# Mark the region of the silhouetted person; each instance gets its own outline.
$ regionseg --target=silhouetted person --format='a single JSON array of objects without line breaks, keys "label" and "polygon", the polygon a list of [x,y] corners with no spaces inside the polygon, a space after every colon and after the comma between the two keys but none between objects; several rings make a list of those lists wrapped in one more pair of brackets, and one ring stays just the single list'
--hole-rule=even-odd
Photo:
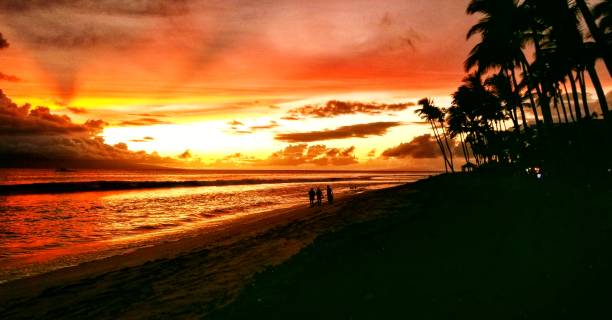
[{"label": "silhouetted person", "polygon": [[330,185],[327,185],[326,191],[327,195],[327,199],[329,204],[332,204],[334,199],[333,191]]},{"label": "silhouetted person", "polygon": [[310,203],[310,207],[313,207],[314,206],[315,192],[313,188],[311,188],[309,192],[308,191]]},{"label": "silhouetted person", "polygon": [[317,205],[320,206],[322,205],[322,202],[323,194],[320,188],[318,186],[316,192],[317,201]]}]

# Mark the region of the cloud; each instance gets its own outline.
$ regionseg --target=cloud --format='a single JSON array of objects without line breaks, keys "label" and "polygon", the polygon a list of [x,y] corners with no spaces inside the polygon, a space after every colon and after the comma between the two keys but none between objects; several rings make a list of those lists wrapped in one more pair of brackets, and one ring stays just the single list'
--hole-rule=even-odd
[{"label": "cloud", "polygon": [[99,135],[106,123],[102,120],[89,120],[82,124],[73,123],[70,118],[64,115],[53,115],[47,107],[39,107],[33,108],[28,104],[19,106],[13,102],[0,89],[0,164],[25,165],[33,160],[48,165],[55,162],[70,161],[79,161],[83,163],[99,160],[112,161],[127,161],[133,163],[159,163],[172,162],[167,158],[162,158],[155,153],[148,154],[143,151],[137,152],[130,151],[125,144],[107,145]]},{"label": "cloud", "polygon": [[245,125],[241,122],[236,120],[231,120],[233,121],[228,122],[228,125],[233,126],[240,126]]},{"label": "cloud", "polygon": [[339,148],[333,148],[322,145],[295,144],[297,145],[289,145],[281,150],[274,152],[264,159],[257,158],[240,153],[234,153],[219,159],[206,165],[217,168],[227,168],[251,166],[252,167],[284,167],[307,166],[344,166],[357,164],[358,162],[354,154],[355,148],[354,146],[345,149]]},{"label": "cloud", "polygon": [[251,134],[256,131],[273,129],[279,127],[279,124],[274,120],[270,120],[268,124],[247,126],[242,122],[234,120],[227,123],[230,127],[229,132],[233,134]]},{"label": "cloud", "polygon": [[88,111],[84,108],[78,107],[73,107],[69,106],[65,108],[67,109],[71,112],[75,114],[86,114],[87,112]]},{"label": "cloud", "polygon": [[435,138],[429,134],[424,135],[415,137],[413,140],[407,143],[401,143],[400,145],[384,150],[381,155],[382,158],[402,158],[411,157],[417,159],[422,159],[435,158],[441,155],[437,145]]},{"label": "cloud", "polygon": [[0,3],[0,8],[3,12],[16,13],[22,14],[27,12],[40,10],[45,11],[68,9],[87,12],[92,12],[109,14],[167,16],[185,14],[188,9],[188,0],[139,0],[135,1],[113,0],[2,0]]},{"label": "cloud", "polygon": [[167,115],[163,114],[144,113],[133,113],[135,114],[128,114],[131,116],[150,117],[167,117]]},{"label": "cloud", "polygon": [[177,157],[180,159],[188,159],[192,158],[192,157],[191,153],[189,149],[186,150]]},{"label": "cloud", "polygon": [[156,118],[152,118],[144,117],[138,119],[121,121],[118,125],[125,126],[146,126],[164,124],[171,124],[171,122],[160,120]]},{"label": "cloud", "polygon": [[0,72],[0,80],[11,82],[20,82],[21,80],[21,79],[13,75],[3,74],[5,73]]},{"label": "cloud", "polygon": [[262,130],[271,129],[275,128],[279,126],[277,122],[273,120],[272,120],[268,123],[270,124],[262,125],[258,125],[249,127],[250,130]]},{"label": "cloud", "polygon": [[332,166],[341,166],[354,164],[358,163],[354,155],[355,146],[344,149],[336,148],[329,148],[324,145],[315,145],[309,146],[306,144],[288,145],[285,149],[273,153],[266,159],[256,163],[256,165],[267,166],[292,166],[303,165]]},{"label": "cloud", "polygon": [[9,47],[9,43],[8,42],[4,37],[2,33],[0,33],[0,50],[3,49],[7,48]]},{"label": "cloud", "polygon": [[133,139],[129,141],[131,142],[147,142],[152,141],[155,139],[152,137],[151,137],[148,136],[144,137],[140,139]]},{"label": "cloud", "polygon": [[404,110],[415,105],[413,102],[393,104],[352,102],[353,101],[345,101],[331,100],[323,105],[308,105],[290,110],[288,112],[288,116],[282,119],[289,120],[298,120],[304,117],[325,118],[333,117],[341,115],[354,114],[359,113],[373,115],[380,114],[384,112],[395,112]]},{"label": "cloud", "polygon": [[280,133],[275,136],[276,140],[292,143],[301,142],[310,142],[328,140],[354,138],[365,138],[371,136],[380,136],[386,134],[390,128],[402,125],[402,122],[373,122],[375,123],[357,124],[358,125],[343,126],[336,129],[330,130],[317,131],[293,133]]}]

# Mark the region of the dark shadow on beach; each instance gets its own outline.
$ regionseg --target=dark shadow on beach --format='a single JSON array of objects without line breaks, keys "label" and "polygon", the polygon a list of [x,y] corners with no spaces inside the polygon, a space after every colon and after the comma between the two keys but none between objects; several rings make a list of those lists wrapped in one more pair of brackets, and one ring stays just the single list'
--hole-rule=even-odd
[{"label": "dark shadow on beach", "polygon": [[[503,319],[603,319],[612,317],[609,301],[612,297],[612,257],[609,253],[612,243],[612,191],[609,186],[604,191],[594,184],[585,185],[575,181],[545,183],[519,176],[488,175],[442,176],[388,193],[389,198],[397,199],[394,205],[388,202],[380,205],[393,213],[376,221],[350,226],[339,232],[325,235],[283,265],[259,274],[235,302],[214,316],[218,319]],[[408,194],[403,192],[412,187],[418,192]]]}]

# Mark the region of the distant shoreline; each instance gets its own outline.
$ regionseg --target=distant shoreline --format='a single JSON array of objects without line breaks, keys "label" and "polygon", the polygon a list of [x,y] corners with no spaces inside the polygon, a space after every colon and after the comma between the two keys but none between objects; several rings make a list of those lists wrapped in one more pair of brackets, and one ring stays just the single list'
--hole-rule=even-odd
[{"label": "distant shoreline", "polygon": [[[0,185],[0,195],[46,194],[51,193],[65,193],[97,191],[133,190],[142,189],[155,189],[185,187],[224,186],[249,185],[266,184],[299,183],[313,183],[317,182],[326,183],[359,180],[363,180],[372,181],[372,185],[376,183],[371,177],[353,177],[349,178],[321,178],[279,179],[249,179],[227,180],[208,180],[166,181],[89,181],[36,183],[26,184],[12,184]],[[380,183],[389,183],[382,180]]]}]

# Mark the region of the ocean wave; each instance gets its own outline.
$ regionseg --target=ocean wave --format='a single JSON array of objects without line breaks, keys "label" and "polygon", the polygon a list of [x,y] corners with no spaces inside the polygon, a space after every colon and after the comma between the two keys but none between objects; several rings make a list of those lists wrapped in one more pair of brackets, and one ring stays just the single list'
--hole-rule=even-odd
[{"label": "ocean wave", "polygon": [[253,179],[231,180],[208,180],[170,181],[98,181],[76,182],[58,182],[4,185],[0,185],[0,195],[40,194],[53,193],[64,193],[94,191],[108,191],[119,190],[142,189],[168,188],[185,187],[220,186],[246,185],[265,184],[296,183],[317,183],[335,182],[357,180],[372,180],[372,177],[351,177],[349,178],[322,178],[276,179]]}]

